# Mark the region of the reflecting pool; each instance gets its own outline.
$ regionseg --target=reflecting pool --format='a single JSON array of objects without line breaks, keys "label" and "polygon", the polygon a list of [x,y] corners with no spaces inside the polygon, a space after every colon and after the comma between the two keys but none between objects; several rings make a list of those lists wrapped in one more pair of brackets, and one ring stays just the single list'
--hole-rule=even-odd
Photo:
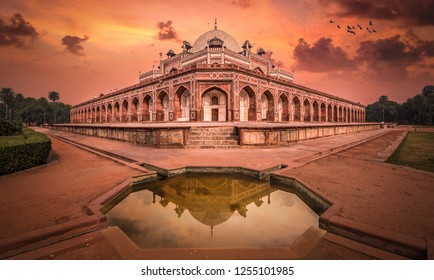
[{"label": "reflecting pool", "polygon": [[248,247],[277,247],[288,246],[304,233],[311,225],[318,226],[318,214],[302,201],[295,191],[287,187],[271,184],[268,180],[255,178],[240,174],[194,174],[186,173],[178,176],[146,183],[141,189],[130,194],[108,211],[106,215],[110,223],[120,227],[140,248],[202,248],[235,247],[239,248]]}]

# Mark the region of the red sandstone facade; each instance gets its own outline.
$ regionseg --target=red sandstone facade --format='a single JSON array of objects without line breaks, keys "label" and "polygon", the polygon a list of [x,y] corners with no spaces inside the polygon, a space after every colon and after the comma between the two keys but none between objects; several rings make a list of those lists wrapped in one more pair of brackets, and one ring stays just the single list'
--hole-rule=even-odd
[{"label": "red sandstone facade", "polygon": [[365,122],[365,109],[363,105],[293,83],[294,75],[272,65],[271,53],[267,56],[261,47],[256,54],[250,51],[252,47],[247,40],[240,48],[235,39],[225,32],[216,28],[201,35],[192,46],[184,40],[182,53],[176,55],[171,49],[167,54],[167,59],[163,60],[160,53],[160,67],[139,75],[139,83],[93,99],[74,106],[71,110],[71,123],[117,123],[124,122],[135,123],[158,122],[240,122],[246,121],[257,122],[327,122],[342,123]]}]

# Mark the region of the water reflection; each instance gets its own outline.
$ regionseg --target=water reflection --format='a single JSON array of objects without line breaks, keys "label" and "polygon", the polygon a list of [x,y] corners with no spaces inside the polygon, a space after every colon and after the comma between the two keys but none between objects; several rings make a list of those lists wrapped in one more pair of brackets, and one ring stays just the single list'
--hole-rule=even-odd
[{"label": "water reflection", "polygon": [[288,246],[312,225],[318,225],[318,216],[294,194],[274,189],[267,180],[258,180],[242,175],[218,175],[183,174],[166,180],[154,182],[144,189],[129,195],[106,214],[111,224],[119,226],[138,246],[144,248],[209,247],[267,247]]}]

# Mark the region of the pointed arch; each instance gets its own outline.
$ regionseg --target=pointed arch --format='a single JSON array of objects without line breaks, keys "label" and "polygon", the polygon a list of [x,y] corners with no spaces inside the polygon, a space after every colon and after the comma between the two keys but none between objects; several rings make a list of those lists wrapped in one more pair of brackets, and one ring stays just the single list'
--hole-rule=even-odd
[{"label": "pointed arch", "polygon": [[128,122],[128,114],[129,104],[127,100],[126,99],[122,102],[122,106],[121,113],[122,114],[121,119],[122,122]]},{"label": "pointed arch", "polygon": [[315,100],[312,105],[313,109],[313,121],[317,122],[320,121],[320,114],[318,102]]},{"label": "pointed arch", "polygon": [[104,103],[101,107],[101,112],[102,116],[101,118],[101,122],[106,123],[107,121],[107,116],[106,107]]},{"label": "pointed arch", "polygon": [[256,121],[256,95],[253,89],[249,86],[246,86],[241,89],[240,94],[240,121]]},{"label": "pointed arch", "polygon": [[333,112],[331,104],[328,104],[327,109],[327,121],[329,122],[333,122]]},{"label": "pointed arch", "polygon": [[339,106],[338,113],[338,122],[343,122],[343,118],[342,115],[343,113],[342,106]]},{"label": "pointed arch", "polygon": [[101,121],[101,111],[99,106],[97,106],[96,111],[96,123],[100,123]]},{"label": "pointed arch", "polygon": [[118,101],[117,100],[114,104],[114,120],[115,122],[119,122],[120,120],[120,106]]},{"label": "pointed arch", "polygon": [[278,99],[278,110],[277,108],[278,114],[278,121],[289,121],[289,101],[287,96],[285,93],[281,93]]},{"label": "pointed arch", "polygon": [[327,117],[326,106],[324,102],[321,102],[320,111],[320,121],[325,122],[326,122]]},{"label": "pointed arch", "polygon": [[138,121],[138,117],[139,99],[136,97],[135,96],[131,102],[131,107],[130,118],[132,122],[136,122]]},{"label": "pointed arch", "polygon": [[337,106],[336,104],[333,108],[333,122],[338,122],[338,111]]},{"label": "pointed arch", "polygon": [[304,117],[304,121],[306,122],[310,122],[311,120],[311,114],[310,103],[308,99],[306,98],[303,103],[303,105],[304,111],[303,109]]},{"label": "pointed arch", "polygon": [[293,104],[294,110],[293,108],[294,119],[292,120],[297,121],[301,121],[301,104],[299,99],[296,95],[293,99]]},{"label": "pointed arch", "polygon": [[113,122],[113,108],[111,103],[108,103],[107,108],[108,122]]},{"label": "pointed arch", "polygon": [[142,117],[143,121],[152,121],[153,104],[152,97],[148,94],[146,94],[143,99],[142,104]]},{"label": "pointed arch", "polygon": [[174,108],[174,119],[180,121],[189,121],[190,119],[190,110],[191,96],[190,92],[186,87],[182,86],[180,86],[175,93]]},{"label": "pointed arch", "polygon": [[156,102],[156,107],[157,121],[169,121],[169,96],[167,92],[165,91],[161,91],[158,95]]},{"label": "pointed arch", "polygon": [[274,121],[274,103],[273,96],[270,91],[266,90],[261,96],[261,104],[260,102],[261,108],[261,117],[262,121]]},{"label": "pointed arch", "polygon": [[218,87],[211,87],[203,92],[202,97],[202,110],[203,114],[202,119],[204,121],[227,121],[227,106],[228,94],[222,89]]}]

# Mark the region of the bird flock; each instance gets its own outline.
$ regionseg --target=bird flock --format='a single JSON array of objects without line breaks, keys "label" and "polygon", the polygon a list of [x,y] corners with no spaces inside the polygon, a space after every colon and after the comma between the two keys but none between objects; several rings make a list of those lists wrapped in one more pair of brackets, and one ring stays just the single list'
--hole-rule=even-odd
[{"label": "bird flock", "polygon": [[[356,26],[351,25],[347,25],[347,29],[346,31],[350,34],[356,35],[356,31],[359,32],[366,31],[370,33],[375,33],[377,32],[374,28],[372,20],[370,20],[368,26],[364,27],[358,24],[356,24]],[[330,19],[330,24],[336,24],[337,28],[341,30],[341,26],[334,21]]]}]

